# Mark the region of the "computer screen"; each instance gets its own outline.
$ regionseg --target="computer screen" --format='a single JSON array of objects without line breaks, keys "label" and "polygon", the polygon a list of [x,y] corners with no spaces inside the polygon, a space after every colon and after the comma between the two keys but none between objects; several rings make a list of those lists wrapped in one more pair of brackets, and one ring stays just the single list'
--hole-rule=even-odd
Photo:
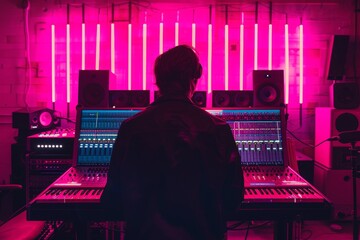
[{"label": "computer screen", "polygon": [[112,152],[113,145],[116,139],[120,125],[126,119],[133,116],[142,110],[138,109],[82,109],[78,112],[74,146],[75,146],[74,156],[76,165],[100,165],[105,166],[109,164]]},{"label": "computer screen", "polygon": [[248,108],[246,109],[222,109],[216,110],[212,109],[206,110],[210,113],[226,121],[230,126],[240,154],[242,163],[244,165],[255,165],[278,166],[287,164],[286,156],[284,147],[286,142],[285,133],[285,127],[283,111],[281,108],[275,109],[258,109]]}]

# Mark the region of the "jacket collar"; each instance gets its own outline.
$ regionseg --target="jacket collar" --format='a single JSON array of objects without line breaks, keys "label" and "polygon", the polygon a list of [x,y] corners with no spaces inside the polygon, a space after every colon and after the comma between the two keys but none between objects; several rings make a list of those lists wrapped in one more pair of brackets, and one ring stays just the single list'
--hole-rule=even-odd
[{"label": "jacket collar", "polygon": [[151,105],[155,105],[161,103],[177,101],[178,102],[183,102],[191,104],[193,104],[192,100],[185,96],[179,95],[164,95],[166,96],[161,96],[156,99]]}]

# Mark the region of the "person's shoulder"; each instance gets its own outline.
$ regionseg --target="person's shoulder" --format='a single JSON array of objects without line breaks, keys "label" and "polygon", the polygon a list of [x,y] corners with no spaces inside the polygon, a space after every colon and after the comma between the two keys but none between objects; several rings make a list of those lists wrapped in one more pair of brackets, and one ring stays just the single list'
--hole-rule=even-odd
[{"label": "person's shoulder", "polygon": [[220,118],[211,112],[214,112],[212,111],[206,110],[206,109],[195,106],[196,111],[200,114],[202,115],[210,121],[215,125],[227,125],[226,121]]}]

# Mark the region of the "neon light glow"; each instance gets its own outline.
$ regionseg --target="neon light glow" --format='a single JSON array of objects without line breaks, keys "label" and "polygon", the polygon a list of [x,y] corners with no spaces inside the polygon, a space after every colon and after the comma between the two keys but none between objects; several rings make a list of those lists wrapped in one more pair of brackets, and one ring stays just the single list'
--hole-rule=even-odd
[{"label": "neon light glow", "polygon": [[272,70],[272,24],[269,24],[268,35],[268,70]]},{"label": "neon light glow", "polygon": [[254,70],[258,70],[258,25],[259,24],[255,23],[254,28]]},{"label": "neon light glow", "polygon": [[225,90],[228,90],[229,80],[229,48],[229,31],[227,23],[225,26]]},{"label": "neon light glow", "polygon": [[67,103],[70,103],[71,98],[70,93],[70,57],[70,24],[67,24],[66,27],[66,79],[67,99]]},{"label": "neon light glow", "polygon": [[239,50],[240,57],[239,74],[239,85],[240,83],[239,89],[242,90],[244,89],[244,25],[242,21],[242,24],[240,26],[240,52]]},{"label": "neon light glow", "polygon": [[164,28],[163,23],[163,12],[161,15],[161,21],[159,25],[159,54],[162,54],[163,52],[163,42],[164,34],[163,36],[164,31],[163,26]]},{"label": "neon light glow", "polygon": [[299,80],[299,103],[302,104],[303,102],[303,83],[304,79],[303,66],[303,53],[304,55],[303,48],[303,25],[301,22],[299,29],[300,33],[299,34],[300,39],[299,40],[299,53],[300,51],[299,60]]},{"label": "neon light glow", "polygon": [[52,24],[51,27],[51,80],[52,86],[52,103],[55,103],[56,99],[56,93],[55,76],[55,25]]},{"label": "neon light glow", "polygon": [[208,93],[211,93],[212,89],[212,24],[209,24],[208,27]]},{"label": "neon light glow", "polygon": [[131,90],[131,74],[132,66],[131,62],[132,56],[132,47],[131,49],[132,41],[132,25],[130,22],[128,25],[128,90]]},{"label": "neon light glow", "polygon": [[285,73],[284,71],[285,77],[284,75],[285,81],[285,104],[288,104],[289,102],[289,36],[288,25],[286,22],[285,27]]},{"label": "neon light glow", "polygon": [[114,73],[115,73],[115,34],[114,23],[111,23],[111,37],[110,35],[111,41],[111,52],[110,50],[111,58],[111,72]]},{"label": "neon light glow", "polygon": [[179,12],[177,12],[177,19],[175,23],[175,46],[178,46],[179,44]]},{"label": "neon light glow", "polygon": [[82,23],[82,41],[81,39],[82,43],[81,45],[82,49],[81,54],[82,54],[81,61],[81,69],[84,70],[85,70],[85,23]]},{"label": "neon light glow", "polygon": [[192,23],[192,47],[194,47],[195,49],[196,45],[196,24],[194,23]]},{"label": "neon light glow", "polygon": [[147,48],[147,25],[145,22],[143,25],[143,56],[143,86],[143,90],[146,90],[146,64]]},{"label": "neon light glow", "polygon": [[99,70],[100,56],[100,24],[97,24],[96,35],[96,60],[95,64],[96,62],[95,69],[98,70]]}]

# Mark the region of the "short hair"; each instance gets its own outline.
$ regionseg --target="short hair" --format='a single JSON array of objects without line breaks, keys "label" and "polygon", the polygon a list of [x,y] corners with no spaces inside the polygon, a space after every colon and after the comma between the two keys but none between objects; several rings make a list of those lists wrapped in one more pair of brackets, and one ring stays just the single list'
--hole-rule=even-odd
[{"label": "short hair", "polygon": [[172,93],[176,92],[182,94],[187,94],[190,90],[191,82],[194,81],[197,83],[197,80],[201,77],[202,73],[202,67],[199,61],[199,57],[194,48],[190,46],[186,45],[180,45],[170,49],[157,57],[155,61],[154,71],[157,85],[161,94]]}]

